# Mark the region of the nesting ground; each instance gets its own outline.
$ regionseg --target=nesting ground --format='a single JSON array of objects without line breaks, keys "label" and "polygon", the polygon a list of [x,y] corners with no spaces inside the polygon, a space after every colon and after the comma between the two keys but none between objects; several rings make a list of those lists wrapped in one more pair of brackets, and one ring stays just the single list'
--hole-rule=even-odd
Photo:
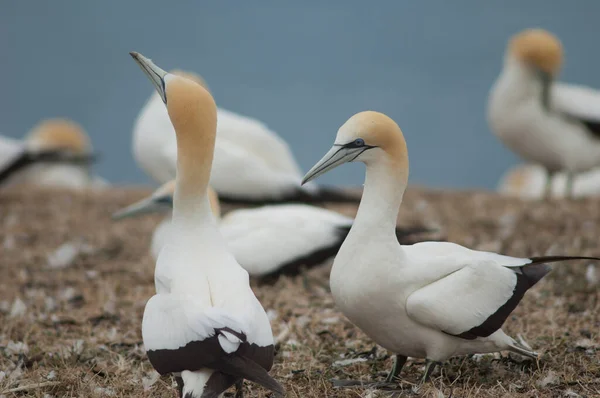
[{"label": "nesting ground", "polygon": [[[161,215],[114,223],[110,218],[111,213],[148,193],[144,190],[114,189],[105,192],[76,194],[59,191],[15,191],[0,193],[0,395],[43,397],[175,397],[175,391],[171,377],[158,377],[145,357],[139,328],[145,303],[153,293],[153,262],[148,253],[150,235]],[[600,289],[586,281],[587,262],[555,263],[554,272],[532,289],[504,326],[508,334],[522,337],[541,354],[538,364],[504,355],[453,359],[420,390],[413,389],[423,370],[423,360],[408,360],[396,392],[374,392],[361,389],[334,389],[330,379],[382,380],[391,365],[391,356],[354,327],[336,310],[328,289],[328,265],[308,271],[299,277],[279,279],[274,285],[253,284],[256,294],[270,315],[279,346],[272,374],[285,385],[288,397],[370,397],[387,396],[519,397],[600,396]],[[443,238],[478,249],[497,251],[516,256],[563,254],[600,255],[600,202],[596,200],[524,202],[476,192],[449,193],[412,188],[406,195],[399,219],[400,225],[423,225],[438,228]],[[258,386],[245,383],[246,397],[270,396]],[[353,216],[357,207],[346,205],[330,207]]]}]

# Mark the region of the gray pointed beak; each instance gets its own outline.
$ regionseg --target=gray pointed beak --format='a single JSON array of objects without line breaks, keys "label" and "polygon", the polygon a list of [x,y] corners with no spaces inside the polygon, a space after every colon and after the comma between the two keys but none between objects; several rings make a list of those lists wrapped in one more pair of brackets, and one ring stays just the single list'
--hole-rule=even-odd
[{"label": "gray pointed beak", "polygon": [[131,217],[135,217],[144,214],[162,212],[172,209],[172,198],[164,197],[152,197],[143,199],[112,214],[112,220],[119,220]]},{"label": "gray pointed beak", "polygon": [[152,60],[145,57],[141,54],[136,52],[130,52],[130,54],[133,58],[150,80],[158,92],[161,98],[166,105],[167,102],[165,84],[165,77],[167,74],[167,72],[160,68],[152,62]]},{"label": "gray pointed beak", "polygon": [[342,145],[335,144],[323,157],[320,161],[313,166],[304,177],[300,185],[302,185],[335,168],[342,164],[352,161],[369,147],[349,148]]}]

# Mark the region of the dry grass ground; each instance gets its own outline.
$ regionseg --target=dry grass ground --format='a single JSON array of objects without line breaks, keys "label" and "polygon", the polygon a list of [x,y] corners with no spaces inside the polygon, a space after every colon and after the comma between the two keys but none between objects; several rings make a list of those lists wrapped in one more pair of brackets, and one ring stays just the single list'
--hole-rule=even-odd
[{"label": "dry grass ground", "polygon": [[[148,253],[150,234],[159,216],[113,223],[109,214],[148,192],[140,190],[115,189],[101,194],[75,194],[64,192],[5,192],[0,195],[0,249],[2,253],[0,284],[0,395],[43,397],[175,397],[175,390],[170,377],[157,378],[144,354],[139,327],[146,300],[153,294],[153,262]],[[413,387],[421,375],[424,361],[409,359],[396,392],[367,391],[363,389],[333,389],[330,378],[382,379],[391,365],[391,356],[356,329],[336,310],[328,289],[328,266],[312,270],[299,277],[279,279],[273,286],[254,284],[256,294],[271,315],[274,332],[280,342],[272,374],[285,385],[289,397],[377,397],[382,396],[525,397],[600,397],[600,290],[586,282],[586,262],[555,264],[554,271],[529,293],[504,327],[510,335],[520,334],[542,356],[537,364],[504,355],[479,358],[454,358],[428,384],[416,392]],[[401,225],[423,224],[438,227],[447,239],[479,249],[499,251],[516,256],[559,254],[600,255],[600,204],[599,200],[559,201],[540,203],[503,199],[491,194],[469,192],[459,193],[428,191],[414,188],[408,191],[400,216]],[[269,395],[253,384],[245,383],[246,396],[264,397]],[[353,215],[356,208],[344,205],[337,210]],[[73,261],[63,265],[59,260],[73,255]],[[344,367],[343,359],[357,360]],[[64,244],[57,256],[51,256]]]}]

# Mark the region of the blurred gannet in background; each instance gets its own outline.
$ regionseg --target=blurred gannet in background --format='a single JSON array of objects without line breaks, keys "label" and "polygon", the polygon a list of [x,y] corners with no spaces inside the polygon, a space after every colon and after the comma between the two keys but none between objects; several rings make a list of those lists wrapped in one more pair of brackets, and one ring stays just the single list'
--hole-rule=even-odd
[{"label": "blurred gannet in background", "polygon": [[[543,197],[545,192],[547,181],[547,174],[544,168],[538,165],[524,164],[509,169],[500,179],[497,189],[500,193],[525,199],[538,199]],[[600,168],[595,169],[582,173],[576,176],[573,182],[572,197],[581,197],[600,196]],[[551,196],[557,198],[562,198],[566,197],[567,175],[562,172],[554,175],[551,182]]]},{"label": "blurred gannet in background", "polygon": [[408,182],[409,168],[407,147],[402,132],[395,122],[384,114],[369,111],[355,114],[339,129],[333,148],[304,176],[304,181],[309,181],[346,162],[357,161],[365,163],[367,168],[363,195],[355,221],[334,262],[330,278],[331,290],[337,306],[350,320],[381,346],[396,354],[395,364],[388,377],[389,382],[396,378],[408,356],[427,359],[423,382],[429,377],[436,364],[453,356],[507,350],[535,358],[536,354],[506,335],[500,328],[522,298],[526,291],[551,270],[546,262],[585,257],[546,257],[516,258],[489,252],[475,251],[453,243],[443,242],[425,242],[407,246],[399,245],[394,232],[400,205]]},{"label": "blurred gannet in background", "polygon": [[[319,187],[312,185],[305,187],[300,186],[302,174],[286,142],[262,122],[218,107],[217,114],[217,135],[210,184],[224,201],[254,203],[260,203],[294,201],[306,202],[323,201],[346,201],[357,202],[358,198],[335,188]],[[158,93],[153,93],[136,119],[133,131],[133,154],[138,165],[150,176],[159,183],[163,184],[175,178],[176,152],[176,143],[172,125]],[[203,80],[196,74],[176,70],[171,73],[190,78],[207,88]]]},{"label": "blurred gannet in background", "polygon": [[[251,276],[262,277],[283,274],[293,275],[298,273],[302,267],[309,268],[321,264],[336,254],[350,229],[353,219],[333,211],[313,206],[301,204],[280,205],[268,205],[256,208],[234,210],[227,213],[219,222],[219,230],[225,239],[227,246],[241,266],[248,271]],[[121,219],[150,212],[171,210],[175,185],[172,180],[162,186],[150,196],[113,214],[113,219]],[[171,225],[170,213],[156,228],[153,234],[150,252],[156,259],[161,249],[169,240]],[[420,234],[433,231],[422,227],[402,228],[398,227],[395,232],[400,242],[404,244],[417,242]],[[220,219],[220,208],[217,194],[209,188],[209,197],[214,216]]]},{"label": "blurred gannet in background", "polygon": [[34,128],[23,141],[2,138],[0,149],[0,183],[6,186],[25,184],[47,187],[56,187],[77,189],[106,187],[108,183],[100,177],[93,175],[90,164],[96,159],[88,136],[80,125],[70,120],[64,119],[49,119],[43,121]]},{"label": "blurred gannet in background", "polygon": [[200,85],[186,78],[169,74],[138,53],[130,54],[152,82],[166,106],[176,134],[177,168],[173,209],[173,223],[170,241],[160,252],[155,271],[155,283],[158,291],[146,304],[142,325],[142,336],[149,360],[159,374],[176,373],[181,390],[181,396],[187,398],[220,397],[225,390],[235,384],[240,395],[243,378],[258,383],[282,396],[285,391],[267,372],[271,369],[274,357],[273,337],[268,317],[249,286],[249,276],[227,249],[223,238],[218,231],[207,194],[216,135],[216,106],[210,93]]},{"label": "blurred gannet in background", "polygon": [[548,172],[546,195],[550,194],[552,176],[558,172],[563,171],[567,173],[567,196],[573,193],[573,175],[600,166],[600,92],[581,86],[568,85],[555,82],[562,63],[563,53],[561,42],[554,35],[541,29],[532,29],[521,32],[510,39],[505,56],[503,70],[491,90],[488,106],[488,117],[491,129],[505,145],[526,160],[542,165]]}]

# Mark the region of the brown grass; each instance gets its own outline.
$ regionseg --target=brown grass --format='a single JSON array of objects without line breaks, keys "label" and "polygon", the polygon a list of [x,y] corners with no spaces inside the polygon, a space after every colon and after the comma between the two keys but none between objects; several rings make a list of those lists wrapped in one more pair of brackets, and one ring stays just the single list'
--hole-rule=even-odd
[{"label": "brown grass", "polygon": [[[139,330],[145,301],[153,294],[153,262],[148,253],[150,234],[160,215],[115,223],[109,218],[112,212],[149,192],[140,190],[113,189],[103,193],[76,194],[65,192],[33,191],[5,192],[0,195],[0,243],[2,250],[0,293],[0,395],[42,397],[175,397],[174,385],[170,377],[157,378],[145,356]],[[440,397],[519,397],[600,396],[600,291],[585,280],[586,262],[556,264],[554,272],[530,291],[504,328],[512,336],[519,334],[542,356],[537,364],[504,355],[479,358],[455,358],[448,362],[429,384],[414,392],[423,369],[423,360],[408,360],[396,392],[375,392],[362,389],[333,389],[330,379],[382,380],[391,365],[390,355],[351,325],[336,309],[328,290],[328,266],[312,270],[296,278],[283,277],[273,285],[253,285],[264,307],[274,315],[273,330],[281,341],[272,374],[285,385],[288,397],[377,397],[389,394]],[[447,239],[475,248],[498,251],[517,256],[553,254],[599,255],[600,207],[598,200],[531,202],[503,199],[491,194],[468,192],[458,193],[428,191],[414,188],[408,192],[399,218],[402,225],[424,224],[438,227]],[[81,247],[72,264],[59,270],[48,267],[48,256],[65,242],[74,242]],[[245,383],[246,396],[261,397],[269,395],[256,385]],[[359,362],[346,366],[332,366],[335,360],[361,358]],[[339,206],[338,210],[353,215],[354,206]],[[19,311],[19,300],[27,309]]]}]

